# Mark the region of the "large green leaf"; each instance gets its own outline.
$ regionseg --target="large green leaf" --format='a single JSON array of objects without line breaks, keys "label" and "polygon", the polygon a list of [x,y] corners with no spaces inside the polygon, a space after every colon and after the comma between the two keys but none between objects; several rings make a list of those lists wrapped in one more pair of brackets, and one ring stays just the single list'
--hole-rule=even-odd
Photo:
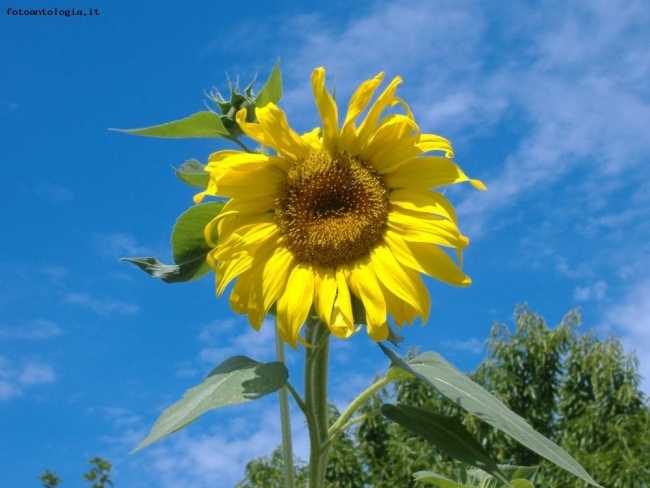
[{"label": "large green leaf", "polygon": [[558,445],[537,432],[522,418],[510,410],[500,401],[434,352],[427,352],[414,357],[406,361],[382,344],[378,344],[394,364],[436,388],[439,392],[485,422],[509,435],[528,448],[564,469],[594,486],[600,487],[573,457]]},{"label": "large green leaf", "polygon": [[[205,258],[212,248],[205,241],[204,229],[211,220],[216,217],[224,206],[224,202],[210,202],[192,207],[180,216],[172,232],[171,240],[174,264],[170,265],[162,263],[156,257],[145,257],[123,258],[122,260],[134,264],[152,276],[159,278],[167,283],[174,283],[191,281],[202,277],[210,270]],[[216,240],[217,236],[213,234],[212,238]]]},{"label": "large green leaf", "polygon": [[135,129],[112,129],[121,132],[137,135],[166,138],[229,138],[230,136],[228,131],[225,127],[218,114],[208,111],[202,111],[183,119],[151,127]]},{"label": "large green leaf", "polygon": [[[214,219],[221,211],[225,203],[221,202],[210,202],[192,207],[181,215],[178,219],[172,231],[171,240],[174,262],[177,264],[193,260],[198,258],[203,259],[212,248],[206,242],[204,232],[206,225]],[[216,239],[215,235],[212,239]]]},{"label": "large green leaf", "polygon": [[204,165],[195,159],[191,159],[182,164],[179,169],[175,169],[176,176],[182,181],[190,186],[203,189],[207,188],[210,178],[210,173],[206,172]]},{"label": "large green leaf", "polygon": [[257,399],[280,389],[286,384],[289,373],[285,365],[280,362],[261,363],[244,356],[236,356],[226,360],[214,369],[201,384],[186,391],[182,399],[166,409],[157,420],[148,436],[139,444],[133,452],[137,451],[185,427],[207,411],[224,406],[242,403]]},{"label": "large green leaf", "polygon": [[255,101],[255,105],[258,107],[263,107],[270,103],[278,104],[282,96],[282,76],[279,67],[279,60],[274,66],[270,75],[261,90],[256,96]]},{"label": "large green leaf", "polygon": [[510,487],[510,485],[496,463],[485,449],[470,433],[458,418],[439,414],[422,408],[403,404],[384,404],[381,408],[382,413],[388,418],[432,443],[449,456],[464,463],[481,469],[497,478]]}]

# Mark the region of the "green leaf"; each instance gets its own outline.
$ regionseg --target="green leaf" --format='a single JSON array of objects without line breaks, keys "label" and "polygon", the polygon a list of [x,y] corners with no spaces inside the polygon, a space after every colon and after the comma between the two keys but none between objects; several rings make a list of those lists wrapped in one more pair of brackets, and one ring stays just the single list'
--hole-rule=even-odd
[{"label": "green leaf", "polygon": [[388,418],[435,445],[442,451],[451,457],[464,463],[481,469],[490,474],[511,488],[505,476],[500,470],[496,462],[491,458],[489,454],[470,433],[458,418],[435,413],[422,408],[403,404],[383,404],[380,411]]},{"label": "green leaf", "polygon": [[289,373],[285,365],[280,362],[261,363],[244,356],[236,356],[226,360],[214,369],[201,384],[186,391],[182,399],[166,409],[157,420],[148,436],[136,447],[135,452],[185,427],[207,411],[224,406],[243,403],[260,398],[281,388],[286,384]]},{"label": "green leaf", "polygon": [[528,448],[571,473],[594,486],[600,487],[573,457],[568,454],[564,449],[537,432],[519,416],[506,407],[503,403],[434,352],[427,352],[414,357],[406,361],[398,356],[392,351],[380,343],[380,347],[395,365],[409,372],[421,380],[433,386],[442,394],[478,418],[509,435]]},{"label": "green leaf", "polygon": [[182,164],[179,169],[175,169],[176,176],[182,181],[192,187],[204,189],[207,188],[210,178],[210,173],[206,172],[203,165],[198,160],[192,159]]},{"label": "green leaf", "polygon": [[[188,262],[197,259],[204,259],[207,253],[213,248],[206,243],[205,239],[204,230],[207,224],[213,220],[221,211],[225,203],[221,202],[210,202],[192,207],[181,215],[178,219],[172,232],[171,239],[174,263],[178,264]],[[215,241],[217,236],[212,236]]]},{"label": "green leaf", "polygon": [[[205,242],[204,230],[207,224],[216,217],[224,206],[224,202],[210,202],[192,207],[180,216],[172,232],[171,240],[174,264],[170,265],[164,264],[154,257],[122,258],[122,261],[130,262],[149,274],[162,280],[167,283],[173,283],[186,282],[198,279],[205,275],[210,269],[206,262],[206,257],[212,248]],[[212,239],[216,240],[217,236],[215,234]]]},{"label": "green leaf", "polygon": [[230,136],[228,131],[224,126],[218,114],[208,111],[202,111],[183,119],[151,127],[136,129],[112,129],[121,132],[137,135],[166,138],[204,138],[208,137],[221,138],[229,138]]},{"label": "green leaf", "polygon": [[263,107],[270,103],[278,104],[282,96],[282,77],[278,61],[274,66],[267,80],[259,93],[255,99],[255,103],[256,107]]},{"label": "green leaf", "polygon": [[436,473],[428,471],[420,471],[413,474],[414,479],[420,482],[434,485],[440,488],[475,488],[474,485],[469,485],[458,483],[442,476]]}]

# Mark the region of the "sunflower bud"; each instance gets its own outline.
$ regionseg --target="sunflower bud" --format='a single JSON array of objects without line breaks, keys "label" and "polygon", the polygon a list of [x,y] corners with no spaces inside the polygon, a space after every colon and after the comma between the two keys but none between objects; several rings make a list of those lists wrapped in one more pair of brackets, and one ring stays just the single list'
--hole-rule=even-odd
[{"label": "sunflower bud", "polygon": [[260,108],[265,106],[269,103],[277,104],[282,96],[282,78],[278,63],[276,63],[269,77],[258,94],[253,94],[253,87],[256,80],[255,76],[242,92],[239,92],[239,84],[238,80],[234,85],[229,79],[230,100],[226,100],[218,90],[214,90],[208,94],[208,98],[218,107],[221,112],[220,119],[229,134],[232,140],[244,135],[236,119],[236,115],[241,109],[246,108],[246,122],[253,123],[257,123],[255,112],[255,108]]}]

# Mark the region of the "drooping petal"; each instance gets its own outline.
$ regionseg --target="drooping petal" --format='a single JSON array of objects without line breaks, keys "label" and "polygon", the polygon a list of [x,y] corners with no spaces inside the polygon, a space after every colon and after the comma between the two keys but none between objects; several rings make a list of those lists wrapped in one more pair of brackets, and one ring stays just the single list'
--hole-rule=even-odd
[{"label": "drooping petal", "polygon": [[275,244],[277,246],[264,266],[262,274],[263,280],[264,307],[268,310],[284,291],[290,272],[297,264],[293,255],[285,246]]},{"label": "drooping petal", "polygon": [[458,265],[441,249],[434,245],[418,242],[406,242],[399,234],[388,231],[385,236],[386,242],[393,254],[400,263],[414,270],[428,275],[434,278],[449,284],[457,286],[469,286],[471,283],[471,279],[463,273]]},{"label": "drooping petal", "polygon": [[319,267],[315,269],[315,299],[314,301],[315,309],[320,319],[329,326],[331,321],[333,308],[337,293],[337,283],[335,270],[326,268]]},{"label": "drooping petal", "polygon": [[382,244],[375,247],[371,254],[371,260],[378,277],[380,281],[398,297],[402,300],[412,305],[417,311],[419,316],[424,316],[426,312],[425,305],[418,301],[419,293],[417,286],[413,281],[407,270],[398,262],[388,246]]},{"label": "drooping petal", "polygon": [[306,266],[302,264],[297,264],[291,271],[284,291],[280,296],[277,302],[277,318],[278,330],[283,340],[296,350],[297,348],[296,342],[301,328],[306,319],[313,302],[314,294],[314,278],[313,271],[310,266]]},{"label": "drooping petal", "polygon": [[355,331],[354,324],[354,319],[349,288],[347,277],[344,269],[337,269],[336,274],[337,292],[337,296],[335,300],[330,321],[330,329],[333,335],[343,338],[348,337]]},{"label": "drooping petal", "polygon": [[377,281],[377,276],[372,262],[368,258],[349,267],[350,271],[350,286],[355,295],[362,300],[366,313],[366,318],[368,329],[382,329],[386,321],[386,305],[385,300]]},{"label": "drooping petal", "polygon": [[338,126],[338,112],[337,105],[325,86],[325,69],[321,67],[315,70],[312,74],[312,85],[315,99],[318,110],[323,123],[322,136],[323,139],[322,144],[323,149],[328,150],[335,150],[338,146],[339,131]]}]

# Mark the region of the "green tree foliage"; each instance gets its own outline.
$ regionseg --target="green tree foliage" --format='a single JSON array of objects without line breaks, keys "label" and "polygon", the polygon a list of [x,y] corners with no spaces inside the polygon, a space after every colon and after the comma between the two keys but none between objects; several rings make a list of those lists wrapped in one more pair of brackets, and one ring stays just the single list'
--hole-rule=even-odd
[{"label": "green tree foliage", "polygon": [[[618,339],[611,337],[601,342],[592,332],[579,334],[580,317],[577,311],[569,312],[557,327],[549,329],[541,317],[522,306],[515,310],[516,327],[514,333],[502,324],[494,324],[488,343],[488,355],[471,377],[529,422],[535,429],[560,445],[578,460],[600,484],[614,488],[630,488],[650,486],[650,465],[647,461],[647,450],[650,445],[650,410],[639,387],[638,364],[635,356],[626,356]],[[541,465],[535,485],[559,488],[583,487],[585,484],[461,409],[415,378],[399,381],[392,391],[381,391],[361,408],[361,418],[349,437],[342,437],[334,448],[328,471],[328,487],[430,487],[414,480],[412,474],[420,470],[432,471],[453,479],[460,466],[429,445],[379,414],[380,405],[388,401],[397,401],[460,417],[468,428],[499,463],[523,466]],[[238,488],[262,488],[281,485],[281,455],[253,460],[247,465],[245,478]],[[298,465],[298,486],[305,486],[299,474],[305,467]],[[278,479],[277,484],[268,484],[268,479]]]},{"label": "green tree foliage", "polygon": [[[96,457],[88,461],[91,466],[90,470],[86,473],[82,475],[82,480],[92,483],[91,488],[106,488],[115,486],[110,478],[110,473],[112,466],[110,462],[98,457]],[[46,469],[43,474],[37,477],[38,480],[42,482],[44,488],[53,488],[57,487],[63,483],[63,480],[59,478],[52,472]]]}]

